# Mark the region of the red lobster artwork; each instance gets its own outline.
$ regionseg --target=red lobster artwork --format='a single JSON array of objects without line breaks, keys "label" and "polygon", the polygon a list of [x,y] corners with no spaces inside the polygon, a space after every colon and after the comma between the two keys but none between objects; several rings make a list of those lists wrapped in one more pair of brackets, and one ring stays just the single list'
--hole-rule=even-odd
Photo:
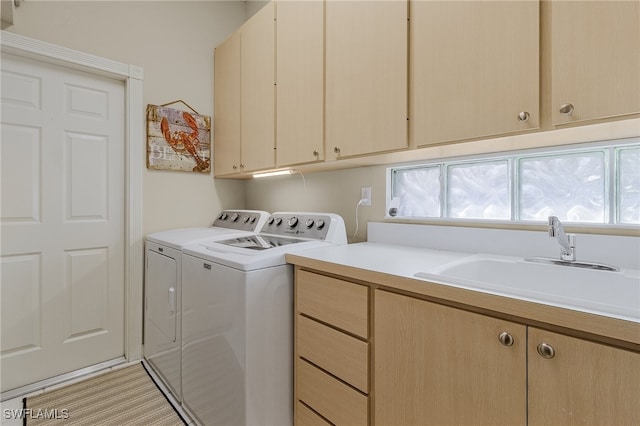
[{"label": "red lobster artwork", "polygon": [[194,172],[200,172],[208,170],[210,165],[208,160],[201,158],[198,153],[200,142],[198,137],[199,133],[196,121],[190,113],[186,112],[182,112],[183,117],[187,125],[192,129],[191,134],[184,131],[178,130],[171,132],[167,118],[163,116],[161,123],[161,130],[167,142],[178,155],[182,155],[186,152],[195,160],[196,165],[193,169]]}]

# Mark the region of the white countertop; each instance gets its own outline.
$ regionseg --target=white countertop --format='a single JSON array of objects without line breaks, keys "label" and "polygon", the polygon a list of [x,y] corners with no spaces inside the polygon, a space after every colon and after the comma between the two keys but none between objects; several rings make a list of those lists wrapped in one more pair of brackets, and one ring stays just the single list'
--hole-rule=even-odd
[{"label": "white countertop", "polygon": [[[604,304],[598,305],[600,301],[597,295],[592,302],[583,300],[579,297],[554,297],[553,291],[545,293],[534,291],[513,290],[503,286],[476,285],[469,281],[452,279],[438,274],[443,265],[474,256],[472,253],[439,250],[382,243],[365,242],[347,245],[305,250],[294,255],[343,267],[412,280],[413,287],[423,285],[428,296],[427,287],[436,285],[468,290],[489,295],[495,295],[555,307],[627,321],[640,324],[640,308],[637,312],[635,307],[640,301],[640,291],[640,271],[632,270],[623,270],[623,274],[638,282],[638,289],[631,288],[629,306],[633,307],[622,314],[617,314]],[[609,274],[619,274],[614,272],[593,271],[606,279]],[[580,283],[572,283],[574,288],[579,287]],[[415,273],[422,273],[423,277],[416,277]],[[603,291],[611,291],[611,288],[603,287]],[[569,268],[564,265],[557,268]],[[603,282],[604,287],[608,284]]]},{"label": "white countertop", "polygon": [[306,250],[296,253],[297,255],[355,268],[362,269],[414,279],[413,274],[418,271],[427,272],[445,264],[471,255],[466,253],[388,244],[366,242],[339,246],[334,246],[327,248]]}]

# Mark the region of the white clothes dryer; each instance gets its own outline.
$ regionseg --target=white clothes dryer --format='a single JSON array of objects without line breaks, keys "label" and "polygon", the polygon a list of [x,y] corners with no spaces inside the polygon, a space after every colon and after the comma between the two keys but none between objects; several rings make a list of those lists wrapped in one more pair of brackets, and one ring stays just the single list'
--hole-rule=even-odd
[{"label": "white clothes dryer", "polygon": [[211,226],[177,229],[150,234],[146,237],[145,264],[145,277],[144,334],[143,347],[144,357],[178,401],[182,401],[181,372],[181,297],[182,247],[200,241],[232,236],[249,235],[260,230],[269,216],[268,212],[248,210],[225,210],[219,214]]},{"label": "white clothes dryer", "polygon": [[293,266],[286,264],[285,255],[314,247],[347,244],[344,220],[336,214],[279,212],[271,215],[259,234],[198,243],[183,249],[183,407],[199,423],[205,425],[291,425],[293,421]]}]

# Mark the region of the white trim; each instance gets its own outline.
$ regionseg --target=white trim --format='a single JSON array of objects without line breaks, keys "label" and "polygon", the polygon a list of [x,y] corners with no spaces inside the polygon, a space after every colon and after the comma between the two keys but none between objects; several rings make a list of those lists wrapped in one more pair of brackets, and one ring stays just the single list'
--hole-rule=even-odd
[{"label": "white trim", "polygon": [[125,131],[126,143],[125,234],[125,357],[128,361],[141,359],[142,355],[143,258],[142,195],[143,150],[140,145],[144,139],[143,68],[129,64],[125,64],[5,31],[0,31],[0,44],[2,51],[38,60],[117,79],[125,82]]}]

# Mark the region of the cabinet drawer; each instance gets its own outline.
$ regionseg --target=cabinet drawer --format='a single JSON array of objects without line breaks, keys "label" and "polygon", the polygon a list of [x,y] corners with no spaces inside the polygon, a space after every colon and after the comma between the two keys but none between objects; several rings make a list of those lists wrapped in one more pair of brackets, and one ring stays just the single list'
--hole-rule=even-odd
[{"label": "cabinet drawer", "polygon": [[332,377],[298,357],[296,377],[297,400],[302,401],[336,426],[345,425],[353,426],[358,425],[366,425],[368,421],[368,398],[354,389]]},{"label": "cabinet drawer", "polygon": [[310,409],[299,401],[297,401],[295,411],[296,409],[295,422],[295,426],[331,426],[331,424],[329,423]]},{"label": "cabinet drawer", "polygon": [[298,312],[302,313],[364,338],[368,338],[368,287],[337,279],[300,270],[296,276],[297,306]]},{"label": "cabinet drawer", "polygon": [[297,315],[297,347],[298,355],[336,376],[365,393],[368,393],[368,344],[308,318]]}]

